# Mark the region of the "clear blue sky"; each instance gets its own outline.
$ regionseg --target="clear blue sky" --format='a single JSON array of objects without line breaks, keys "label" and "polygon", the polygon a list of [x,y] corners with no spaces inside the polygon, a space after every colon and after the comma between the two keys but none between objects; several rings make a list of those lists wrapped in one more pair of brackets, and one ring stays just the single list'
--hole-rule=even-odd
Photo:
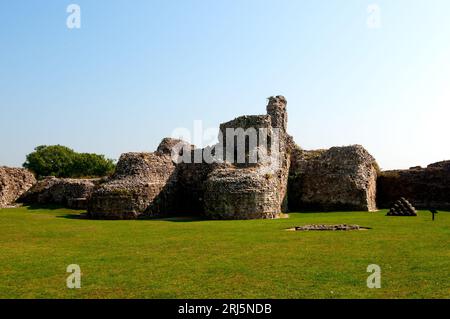
[{"label": "clear blue sky", "polygon": [[[174,129],[181,127],[192,129],[194,120],[202,120],[205,128],[214,127],[239,115],[265,113],[266,97],[283,93],[289,101],[289,131],[305,150],[361,143],[373,154],[384,169],[422,165],[450,158],[450,0],[294,0],[290,1],[238,0],[132,0],[71,0],[24,1],[16,0],[0,2],[0,165],[20,166],[36,145],[63,144],[83,152],[101,153],[116,159],[125,151],[154,151],[162,137],[171,135]],[[66,7],[73,2],[81,6],[81,29],[68,29]],[[381,10],[381,27],[375,30],[367,26],[367,6],[377,3]]]}]

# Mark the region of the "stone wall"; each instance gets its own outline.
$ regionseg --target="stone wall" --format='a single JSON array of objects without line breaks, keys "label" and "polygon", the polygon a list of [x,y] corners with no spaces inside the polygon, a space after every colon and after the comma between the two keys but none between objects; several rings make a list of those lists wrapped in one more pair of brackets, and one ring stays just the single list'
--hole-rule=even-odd
[{"label": "stone wall", "polygon": [[377,200],[379,208],[389,208],[399,199],[403,197],[410,201],[412,205],[419,209],[450,209],[450,160],[429,165],[427,168],[416,167],[406,170],[383,171],[378,178],[378,196]]},{"label": "stone wall", "polygon": [[68,208],[77,209],[87,209],[87,203],[96,185],[100,183],[103,179],[71,179],[51,177],[48,177],[37,182],[34,186],[20,197],[19,202],[30,205],[36,204],[41,205],[60,205]]},{"label": "stone wall", "polygon": [[[252,116],[242,116],[220,125],[220,133],[219,138],[222,142],[223,149],[222,151],[223,157],[222,159],[241,167],[253,166],[251,164],[256,164],[261,160],[256,156],[255,161],[250,158],[251,151],[257,151],[260,146],[267,144],[265,140],[272,138],[272,126],[271,117],[268,115],[254,115]],[[241,152],[243,158],[241,160],[238,156],[238,145],[247,148]],[[253,132],[254,138],[248,138]],[[228,132],[229,128],[233,131]],[[264,135],[264,139],[260,138]]]},{"label": "stone wall", "polygon": [[[253,219],[278,218],[286,207],[286,199],[287,181],[289,169],[289,157],[287,151],[287,138],[286,129],[287,119],[285,98],[280,96],[270,98],[267,108],[268,115],[241,117],[229,122],[222,124],[220,128],[222,133],[219,138],[223,138],[223,144],[226,145],[230,140],[225,128],[240,128],[245,129],[252,128],[266,130],[266,138],[258,139],[256,145],[246,142],[245,163],[237,163],[237,157],[229,157],[225,163],[217,165],[213,168],[206,181],[205,192],[205,215],[213,219]],[[248,161],[250,154],[258,154],[256,164]],[[236,149],[230,151],[237,154]]]},{"label": "stone wall", "polygon": [[263,166],[244,169],[235,167],[231,164],[225,164],[213,170],[206,182],[205,190],[205,215],[213,219],[266,219],[279,217],[282,210],[282,203],[278,189],[279,184],[277,175],[266,173]]},{"label": "stone wall", "polygon": [[293,152],[289,183],[289,206],[292,211],[307,210],[328,211],[343,210],[376,211],[376,183],[378,167],[374,158],[361,146],[354,145],[345,147],[334,147],[328,150],[306,151],[298,149]]},{"label": "stone wall", "polygon": [[16,168],[0,167],[0,208],[6,207],[15,203],[17,199],[35,184],[36,180],[33,174],[29,171],[25,169],[20,168]]},{"label": "stone wall", "polygon": [[[142,217],[162,217],[181,214],[204,216],[214,219],[241,219],[276,218],[289,209],[294,211],[309,210],[325,211],[340,210],[372,211],[377,209],[376,200],[378,166],[375,160],[362,146],[334,147],[328,150],[305,151],[298,147],[287,133],[287,102],[283,96],[269,97],[266,115],[242,116],[220,125],[219,144],[201,150],[181,140],[165,138],[154,153],[126,153],[121,156],[114,175],[102,183],[88,188],[93,191],[88,197],[88,217],[102,219],[132,219]],[[72,206],[80,205],[80,201],[52,199],[66,196],[59,195],[58,191],[52,191],[51,201],[65,202]],[[245,141],[244,162],[238,162],[238,141]],[[252,131],[266,133],[265,137],[258,136],[255,145],[245,133]],[[213,149],[212,154],[216,161],[212,164],[199,154]],[[243,130],[243,136],[228,135],[227,128]],[[224,153],[232,140],[235,145],[226,158],[221,157]],[[385,182],[384,188],[389,188],[388,177],[383,176]],[[174,155],[183,158],[184,162],[174,161]],[[257,162],[251,162],[253,155],[257,153]],[[441,178],[440,183],[448,181]],[[41,201],[47,195],[41,195]],[[440,172],[442,168],[433,169]],[[192,161],[185,160],[190,156]]]},{"label": "stone wall", "polygon": [[115,173],[109,181],[101,185],[93,194],[89,203],[88,215],[92,218],[107,219],[132,219],[137,218],[143,215],[150,216],[162,216],[170,213],[175,209],[176,203],[176,192],[177,176],[176,167],[168,150],[153,153],[126,153],[121,156],[117,165]]},{"label": "stone wall", "polygon": [[182,156],[185,151],[191,151],[195,149],[195,146],[188,143],[182,140],[178,139],[168,138],[164,138],[161,142],[157,148],[156,152],[162,154],[170,155],[174,155],[173,152],[181,156]]},{"label": "stone wall", "polygon": [[[204,216],[216,219],[276,218],[286,207],[286,197],[289,162],[286,143],[287,135],[285,130],[287,122],[286,100],[279,96],[269,99],[268,114],[259,116],[244,116],[221,125],[221,132],[225,133],[226,128],[253,129],[266,128],[267,137],[263,140],[258,140],[256,147],[260,152],[268,139],[271,147],[274,142],[275,127],[281,131],[280,139],[282,141],[264,152],[255,164],[247,161],[250,150],[245,154],[246,161],[241,164],[232,159],[227,164],[220,161],[211,163],[199,156],[203,151],[212,150],[212,154],[217,160],[219,145],[198,150],[192,145],[182,141],[167,138],[162,141],[155,153],[128,153],[121,156],[115,172],[111,179],[97,188],[90,198],[88,214],[91,218],[108,219],[131,219],[141,217],[160,217],[181,214]],[[174,161],[173,154],[179,155],[185,160],[181,162]],[[223,133],[223,145],[226,146],[227,135]]]},{"label": "stone wall", "polygon": [[288,181],[291,162],[291,156],[293,139],[287,132],[288,119],[287,106],[287,100],[282,96],[277,96],[275,97],[270,97],[267,107],[267,114],[271,117],[272,123],[272,127],[279,130],[279,137],[280,142],[277,147],[278,149],[277,154],[279,162],[279,166],[272,174],[276,177],[277,185],[277,193],[282,213],[288,211]]}]

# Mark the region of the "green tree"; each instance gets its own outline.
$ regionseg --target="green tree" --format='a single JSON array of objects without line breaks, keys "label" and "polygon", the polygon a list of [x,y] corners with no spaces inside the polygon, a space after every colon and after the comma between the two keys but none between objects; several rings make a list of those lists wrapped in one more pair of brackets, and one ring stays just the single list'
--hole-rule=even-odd
[{"label": "green tree", "polygon": [[108,175],[114,171],[115,167],[114,161],[110,159],[106,159],[104,155],[91,154],[85,153],[78,153],[67,147],[59,145],[47,146],[37,146],[34,151],[26,157],[26,162],[22,165],[26,168],[34,172],[38,177],[49,176],[64,177],[62,178],[96,177]]},{"label": "green tree", "polygon": [[114,171],[115,167],[114,161],[110,159],[105,158],[105,156],[96,154],[84,153],[78,154],[78,152],[75,156],[72,172],[73,177],[93,176],[92,177],[109,175]]}]

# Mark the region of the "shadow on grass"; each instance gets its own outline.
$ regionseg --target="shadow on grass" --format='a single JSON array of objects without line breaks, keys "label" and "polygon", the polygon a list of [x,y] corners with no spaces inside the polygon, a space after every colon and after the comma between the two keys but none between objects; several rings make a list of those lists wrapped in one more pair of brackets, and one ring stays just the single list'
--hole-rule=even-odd
[{"label": "shadow on grass", "polygon": [[[23,206],[25,209],[31,212],[46,211],[54,212],[55,211],[62,210],[66,210],[64,211],[71,210],[61,205],[49,204],[45,205],[39,204],[32,204],[30,205]],[[67,213],[63,215],[54,216],[57,218],[76,219],[88,219],[86,213],[82,211],[74,211],[74,213]]]},{"label": "shadow on grass", "polygon": [[[157,217],[142,217],[135,219],[128,219],[128,221],[152,221],[175,222],[196,222],[207,221],[209,220],[201,217],[189,216],[172,216],[170,217],[163,217],[165,218]],[[62,215],[56,216],[58,218],[62,218],[74,220],[84,220],[104,222],[107,221],[127,221],[122,219],[112,219],[114,218],[109,219],[105,218],[106,219],[98,219],[92,218],[92,219],[88,217],[87,213],[70,213]]]},{"label": "shadow on grass", "polygon": [[350,213],[367,213],[369,214],[376,213],[384,211],[385,210],[371,211],[354,211],[344,210],[338,211],[340,210],[332,211],[311,211],[305,210],[307,211],[290,211],[289,214],[306,214],[304,215],[311,214],[328,214],[333,215],[331,214]]},{"label": "shadow on grass", "polygon": [[89,219],[85,214],[81,213],[82,214],[68,214],[57,216],[55,217],[59,218],[62,218],[76,220],[89,220]]},{"label": "shadow on grass", "polygon": [[190,216],[171,216],[173,217],[168,217],[160,218],[162,217],[156,218],[140,218],[137,220],[145,220],[160,221],[177,222],[175,223],[184,222],[194,222],[209,221],[209,219],[203,218],[199,216],[200,217]]},{"label": "shadow on grass", "polygon": [[66,209],[66,208],[60,205],[52,205],[54,204],[44,205],[43,205],[32,204],[28,205],[23,206],[28,210],[34,211],[35,210],[48,210],[52,211],[53,210],[57,210]]}]

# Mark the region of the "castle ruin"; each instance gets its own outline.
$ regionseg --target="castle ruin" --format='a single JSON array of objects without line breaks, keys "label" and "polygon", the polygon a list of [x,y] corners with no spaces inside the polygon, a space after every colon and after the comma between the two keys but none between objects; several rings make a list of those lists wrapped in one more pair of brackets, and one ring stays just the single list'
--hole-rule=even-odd
[{"label": "castle ruin", "polygon": [[165,138],[154,153],[125,153],[120,156],[114,175],[96,180],[79,180],[48,178],[40,181],[18,199],[27,204],[57,204],[76,209],[86,209],[88,217],[94,219],[131,219],[187,215],[215,219],[271,219],[281,217],[285,212],[306,210],[321,211],[344,210],[373,211],[377,209],[376,198],[378,166],[374,158],[361,146],[334,147],[329,150],[306,151],[297,146],[287,131],[288,120],[286,99],[282,96],[269,97],[265,115],[242,116],[220,125],[219,144],[200,149],[181,140]]},{"label": "castle ruin", "polygon": [[[182,214],[195,214],[213,219],[268,219],[277,218],[289,210],[288,186],[302,187],[288,180],[297,173],[291,167],[291,161],[296,161],[296,166],[303,171],[309,165],[297,165],[302,160],[292,156],[294,149],[298,150],[287,132],[287,100],[282,96],[268,98],[267,115],[243,116],[220,125],[219,143],[212,147],[197,150],[194,146],[179,140],[165,138],[155,153],[129,153],[121,155],[115,174],[92,193],[88,206],[88,214],[89,218],[108,219],[132,219],[142,217],[163,217]],[[361,146],[345,148],[334,157],[333,153],[320,164],[311,166],[310,171],[332,166],[336,172],[332,182],[335,189],[332,195],[339,198],[327,208],[344,207],[360,210],[375,210],[376,162]],[[210,162],[201,156],[201,161],[174,161],[173,155],[177,154],[184,158],[195,159],[208,152],[217,160]],[[304,208],[325,208],[318,203],[304,201]],[[350,170],[353,174],[343,184],[344,177]],[[302,202],[295,199],[295,205],[302,207]],[[257,138],[252,141],[251,131],[256,133]],[[326,188],[324,183],[315,186]],[[351,160],[346,159],[346,154],[350,154]],[[318,180],[312,179],[310,183],[315,184]],[[347,168],[339,173],[339,167]],[[244,150],[239,149],[244,144]]]}]

